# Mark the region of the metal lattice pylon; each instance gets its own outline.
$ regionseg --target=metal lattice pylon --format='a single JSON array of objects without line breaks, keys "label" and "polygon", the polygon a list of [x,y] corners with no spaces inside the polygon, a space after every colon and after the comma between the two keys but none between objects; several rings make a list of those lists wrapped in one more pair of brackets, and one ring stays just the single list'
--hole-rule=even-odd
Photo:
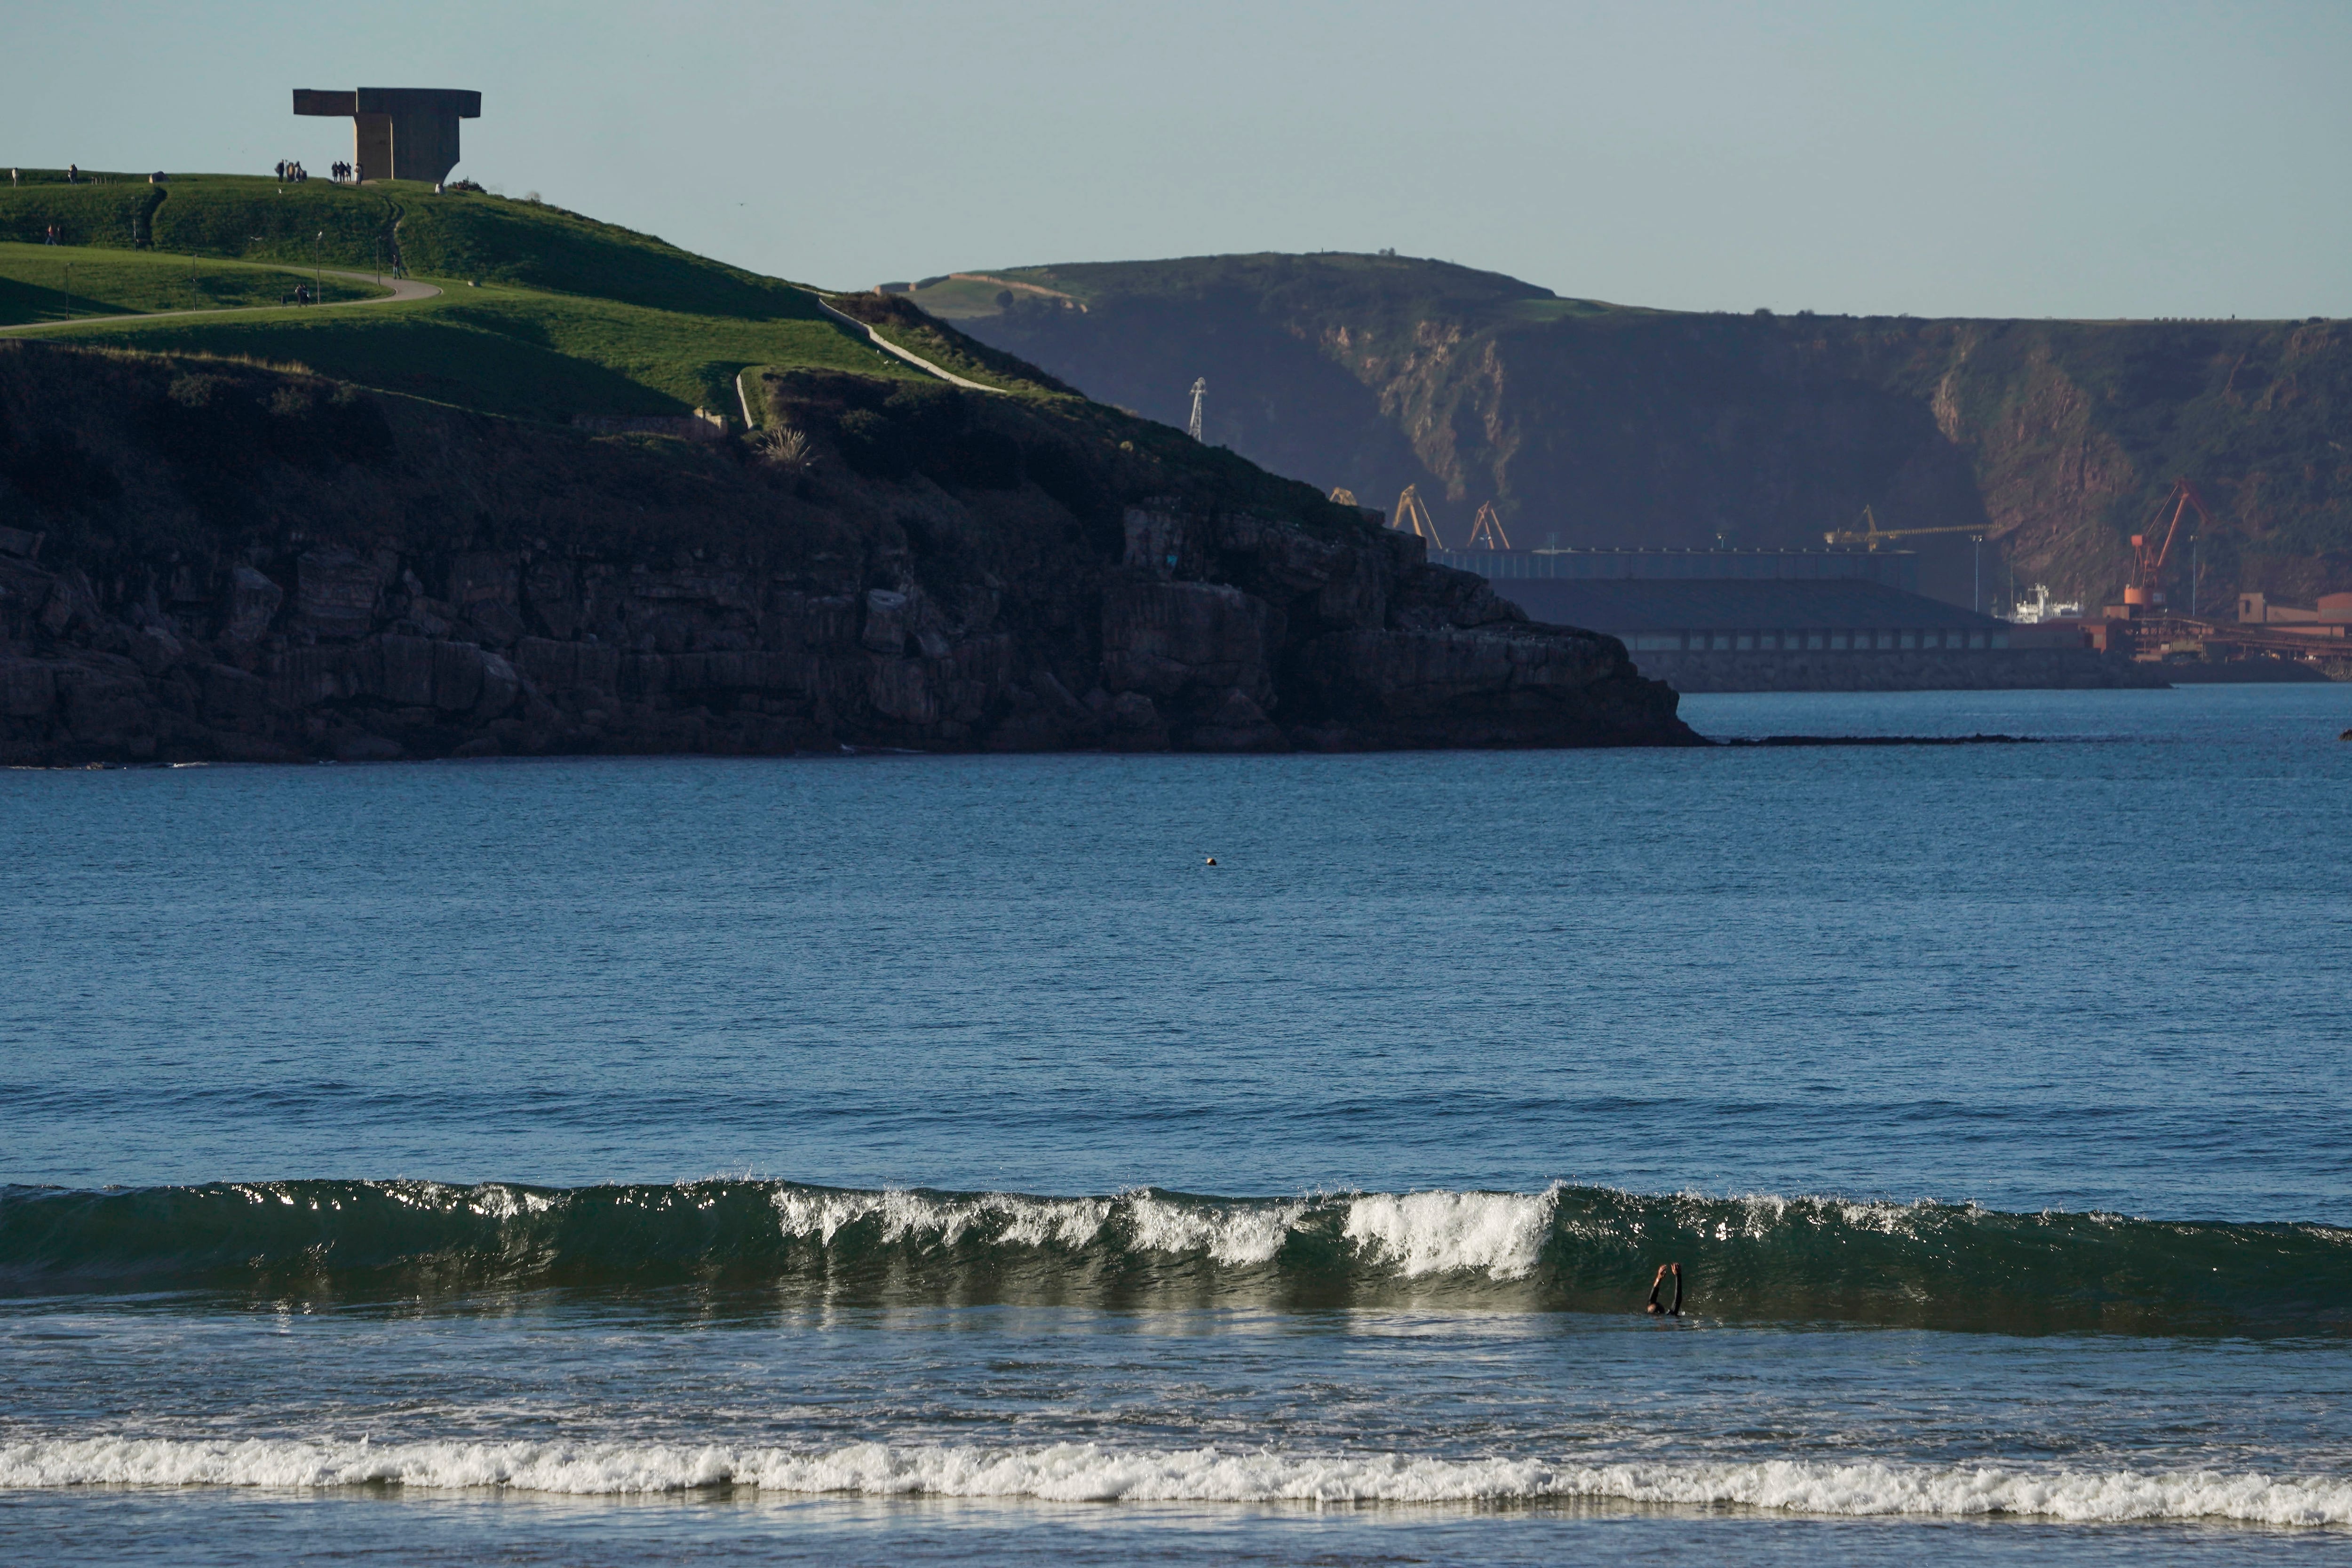
[{"label": "metal lattice pylon", "polygon": [[1204,443],[1203,423],[1204,402],[1206,383],[1204,378],[1197,378],[1192,389],[1192,401],[1188,428],[1188,434],[1197,442]]},{"label": "metal lattice pylon", "polygon": [[1408,485],[1400,495],[1391,526],[1397,530],[1408,532],[1423,538],[1431,548],[1442,550],[1444,547],[1427,509],[1418,494],[1417,486]]},{"label": "metal lattice pylon", "polygon": [[1471,534],[1463,548],[1466,549],[1486,549],[1508,551],[1512,548],[1493,503],[1483,503],[1476,514]]}]

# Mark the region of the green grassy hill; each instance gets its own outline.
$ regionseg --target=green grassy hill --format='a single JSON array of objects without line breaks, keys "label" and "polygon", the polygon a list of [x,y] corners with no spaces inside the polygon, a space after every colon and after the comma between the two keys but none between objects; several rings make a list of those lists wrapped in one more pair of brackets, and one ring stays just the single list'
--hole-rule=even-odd
[{"label": "green grassy hill", "polygon": [[174,174],[153,185],[142,175],[85,173],[82,183],[68,186],[55,172],[26,171],[24,186],[0,189],[0,239],[38,243],[53,224],[63,245],[110,248],[143,247],[204,256],[373,269],[402,256],[412,275],[508,283],[546,292],[576,294],[697,314],[752,319],[812,317],[807,288],[699,256],[651,236],[548,205],[461,190],[436,195],[428,184],[385,181],[351,187],[316,179],[292,185],[264,176]]},{"label": "green grassy hill", "polygon": [[[274,306],[293,282],[286,269],[340,268],[373,276],[397,259],[410,277],[442,287],[440,298],[351,310],[252,309],[214,319],[184,316],[45,329],[44,334],[157,352],[206,352],[299,365],[336,379],[506,415],[562,422],[579,414],[667,414],[698,406],[734,413],[738,372],[754,366],[849,371],[896,381],[929,379],[825,312],[813,289],[696,256],[650,236],[538,203],[390,181],[358,187],[236,176],[173,175],[159,185],[136,176],[93,173],[68,186],[58,172],[28,171],[26,184],[0,190],[0,327],[62,318],[65,264],[75,264],[73,314]],[[949,353],[987,384],[1037,393],[1016,361],[918,320],[877,323],[882,333],[925,354]],[[329,277],[329,298],[359,298],[375,291]]]},{"label": "green grassy hill", "polygon": [[[284,304],[298,283],[312,284],[314,274],[309,269],[138,252],[0,243],[0,327],[119,314],[269,308]],[[328,303],[381,297],[384,289],[329,275],[318,280]]]}]

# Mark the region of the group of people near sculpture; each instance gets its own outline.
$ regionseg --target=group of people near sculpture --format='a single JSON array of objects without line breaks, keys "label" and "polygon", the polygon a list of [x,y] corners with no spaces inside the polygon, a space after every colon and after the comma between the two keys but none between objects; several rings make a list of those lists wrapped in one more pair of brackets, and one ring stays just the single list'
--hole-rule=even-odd
[{"label": "group of people near sculpture", "polygon": [[[306,167],[296,161],[282,161],[275,166],[276,176],[282,183],[302,183],[310,177]],[[359,168],[353,163],[338,162],[331,164],[331,180],[339,183],[356,183],[361,177]]]}]

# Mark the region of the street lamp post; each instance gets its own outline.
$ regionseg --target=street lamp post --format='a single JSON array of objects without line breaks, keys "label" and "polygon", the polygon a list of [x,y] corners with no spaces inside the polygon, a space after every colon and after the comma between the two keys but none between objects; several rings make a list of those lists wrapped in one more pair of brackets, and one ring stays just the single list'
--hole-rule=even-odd
[{"label": "street lamp post", "polygon": [[1972,588],[1972,610],[1981,613],[1981,546],[1984,537],[1979,534],[1972,536],[1974,580]]},{"label": "street lamp post", "polygon": [[323,238],[323,230],[320,230],[314,237],[314,293],[312,305],[319,305],[322,299],[321,248]]}]

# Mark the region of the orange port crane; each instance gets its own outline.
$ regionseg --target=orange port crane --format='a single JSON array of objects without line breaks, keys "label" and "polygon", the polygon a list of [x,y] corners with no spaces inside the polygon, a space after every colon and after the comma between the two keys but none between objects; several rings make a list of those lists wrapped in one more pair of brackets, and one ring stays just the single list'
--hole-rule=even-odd
[{"label": "orange port crane", "polygon": [[1418,494],[1417,486],[1409,484],[1401,494],[1390,527],[1423,538],[1432,549],[1445,549],[1428,511]]},{"label": "orange port crane", "polygon": [[1511,546],[1496,509],[1490,501],[1481,505],[1475,517],[1473,529],[1463,548],[1466,549],[1484,549],[1508,551]]},{"label": "orange port crane", "polygon": [[[2136,555],[2132,578],[2124,593],[2126,607],[2162,606],[2165,601],[2161,576],[2185,512],[2193,507],[2199,517],[2200,529],[2212,530],[2211,517],[2192,482],[2179,476],[2163,500],[2159,502],[2146,530],[2129,538]],[[2170,517],[2160,542],[2156,539],[2155,524],[2169,507]]]}]

